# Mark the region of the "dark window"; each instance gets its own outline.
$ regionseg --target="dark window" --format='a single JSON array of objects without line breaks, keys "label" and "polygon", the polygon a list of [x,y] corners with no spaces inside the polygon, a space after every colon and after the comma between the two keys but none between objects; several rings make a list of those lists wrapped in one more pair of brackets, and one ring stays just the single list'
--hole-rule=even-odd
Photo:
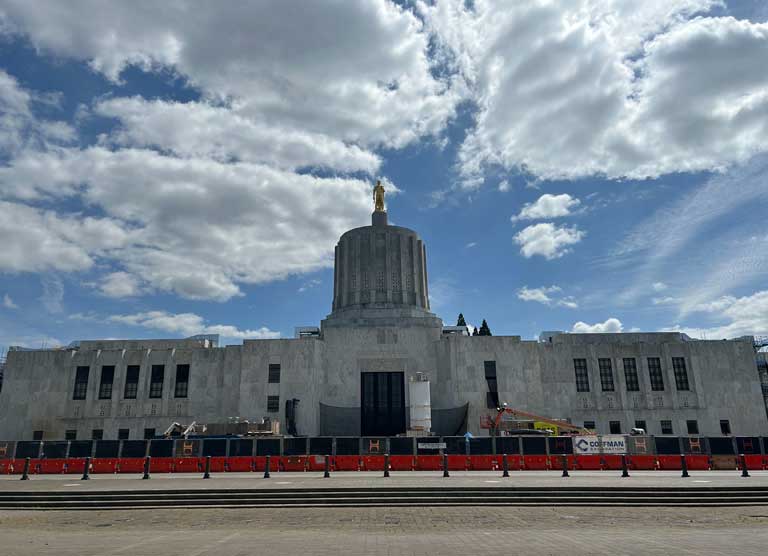
[{"label": "dark window", "polygon": [[44,431],[40,430],[36,430],[38,431],[33,431],[33,440],[35,441],[39,441],[43,440]]},{"label": "dark window", "polygon": [[621,425],[620,421],[609,421],[609,429],[611,434],[621,434]]},{"label": "dark window", "polygon": [[724,435],[729,435],[731,434],[731,430],[729,420],[720,420],[720,424],[721,432]]},{"label": "dark window", "polygon": [[124,395],[124,399],[136,399],[137,395],[140,367],[139,365],[127,365]]},{"label": "dark window", "polygon": [[186,363],[181,365],[177,365],[176,370],[176,378],[174,394],[174,398],[186,398],[188,395],[188,387],[190,366]]},{"label": "dark window", "polygon": [[699,430],[698,423],[696,420],[688,420],[686,421],[687,427],[687,431],[689,435],[697,435],[699,434]]},{"label": "dark window", "polygon": [[644,420],[636,420],[635,423],[635,428],[642,429],[647,432],[648,431],[646,421]]},{"label": "dark window", "polygon": [[660,360],[659,358],[648,358],[648,365],[651,388],[654,391],[664,391],[664,383]]},{"label": "dark window", "polygon": [[145,428],[144,431],[144,438],[145,440],[152,439],[155,437],[155,428]]},{"label": "dark window", "polygon": [[268,369],[268,383],[280,383],[281,373],[281,364],[269,364]]},{"label": "dark window", "polygon": [[639,385],[638,376],[635,358],[623,358],[623,364],[626,386],[627,391],[639,391]]},{"label": "dark window", "polygon": [[78,366],[76,370],[76,374],[73,397],[73,400],[82,400],[86,399],[87,390],[89,374],[89,366]]},{"label": "dark window", "polygon": [[491,409],[495,409],[499,407],[498,392],[486,392],[486,408]]},{"label": "dark window", "polygon": [[486,381],[488,379],[496,379],[496,361],[484,361],[484,367]]},{"label": "dark window", "polygon": [[599,369],[602,391],[614,391],[614,380],[612,372],[612,367],[611,360],[607,358],[598,358]]},{"label": "dark window", "polygon": [[129,439],[129,429],[119,429],[118,432],[118,439],[121,440],[125,440]]},{"label": "dark window", "polygon": [[574,359],[574,365],[576,381],[576,386],[577,392],[590,392],[588,373],[586,359]]},{"label": "dark window", "polygon": [[101,377],[99,392],[99,399],[111,399],[112,395],[115,366],[102,366]]},{"label": "dark window", "polygon": [[279,396],[267,396],[267,412],[274,413],[280,412],[279,411],[280,406],[279,401]]},{"label": "dark window", "polygon": [[585,429],[594,430],[596,429],[596,426],[595,421],[584,421],[584,427]]},{"label": "dark window", "polygon": [[65,431],[65,440],[76,440],[77,435],[77,431],[73,429],[69,429]]},{"label": "dark window", "polygon": [[92,440],[102,440],[103,438],[103,429],[93,429],[92,432]]},{"label": "dark window", "polygon": [[497,383],[496,365],[496,361],[484,361],[484,373],[488,389],[486,396],[486,404],[487,408],[495,408],[499,407],[499,399]]},{"label": "dark window", "polygon": [[151,377],[149,398],[162,398],[164,375],[164,365],[152,365],[151,370]]},{"label": "dark window", "polygon": [[662,420],[660,421],[661,429],[661,434],[673,434],[672,420]]},{"label": "dark window", "polygon": [[677,391],[685,391],[689,390],[689,384],[686,366],[684,357],[673,357],[672,360],[673,367]]}]

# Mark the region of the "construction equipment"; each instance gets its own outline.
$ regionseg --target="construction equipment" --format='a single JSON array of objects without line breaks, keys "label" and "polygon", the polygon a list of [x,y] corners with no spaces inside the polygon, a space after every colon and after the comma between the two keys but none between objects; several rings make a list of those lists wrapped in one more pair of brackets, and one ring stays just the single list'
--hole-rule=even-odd
[{"label": "construction equipment", "polygon": [[172,423],[163,434],[163,437],[167,438],[178,437],[188,438],[189,434],[198,434],[205,433],[207,429],[206,425],[199,425],[194,421],[186,427],[177,422]]},{"label": "construction equipment", "polygon": [[[543,425],[548,425],[552,427],[552,434],[556,434],[560,431],[564,431],[568,434],[591,435],[595,434],[594,431],[574,425],[563,420],[557,420],[545,417],[528,412],[507,407],[507,403],[503,403],[501,407],[497,408],[497,412],[495,416],[488,415],[481,418],[480,427],[486,429],[490,429],[490,436],[499,436],[504,415],[510,415],[521,420],[532,421],[534,424],[534,429],[530,429],[532,434],[542,434]],[[515,427],[517,432],[521,428]]]}]

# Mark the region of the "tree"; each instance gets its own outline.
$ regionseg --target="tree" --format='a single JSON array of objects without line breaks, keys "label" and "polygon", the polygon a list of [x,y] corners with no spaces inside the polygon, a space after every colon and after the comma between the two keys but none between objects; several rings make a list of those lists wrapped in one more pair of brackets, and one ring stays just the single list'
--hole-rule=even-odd
[{"label": "tree", "polygon": [[478,336],[479,334],[479,329],[475,327],[473,331],[472,336]]},{"label": "tree", "polygon": [[492,336],[492,334],[488,325],[485,319],[483,319],[480,329],[479,334],[481,336]]},{"label": "tree", "polygon": [[457,325],[455,326],[467,326],[465,319],[462,313],[461,312],[458,316]]}]

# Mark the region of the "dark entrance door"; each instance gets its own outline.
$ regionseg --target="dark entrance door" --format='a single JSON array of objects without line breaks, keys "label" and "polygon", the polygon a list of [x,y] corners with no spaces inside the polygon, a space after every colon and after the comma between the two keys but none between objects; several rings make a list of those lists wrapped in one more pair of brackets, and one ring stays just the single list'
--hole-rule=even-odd
[{"label": "dark entrance door", "polygon": [[405,432],[404,372],[363,372],[361,378],[361,430],[363,436],[392,436]]}]

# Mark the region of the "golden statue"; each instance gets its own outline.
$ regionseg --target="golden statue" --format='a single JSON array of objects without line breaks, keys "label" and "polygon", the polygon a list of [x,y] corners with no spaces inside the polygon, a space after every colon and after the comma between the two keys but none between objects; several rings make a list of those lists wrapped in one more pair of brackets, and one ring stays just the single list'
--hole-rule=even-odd
[{"label": "golden statue", "polygon": [[381,183],[378,179],[373,191],[374,207],[375,212],[385,212],[384,198],[385,190]]}]

